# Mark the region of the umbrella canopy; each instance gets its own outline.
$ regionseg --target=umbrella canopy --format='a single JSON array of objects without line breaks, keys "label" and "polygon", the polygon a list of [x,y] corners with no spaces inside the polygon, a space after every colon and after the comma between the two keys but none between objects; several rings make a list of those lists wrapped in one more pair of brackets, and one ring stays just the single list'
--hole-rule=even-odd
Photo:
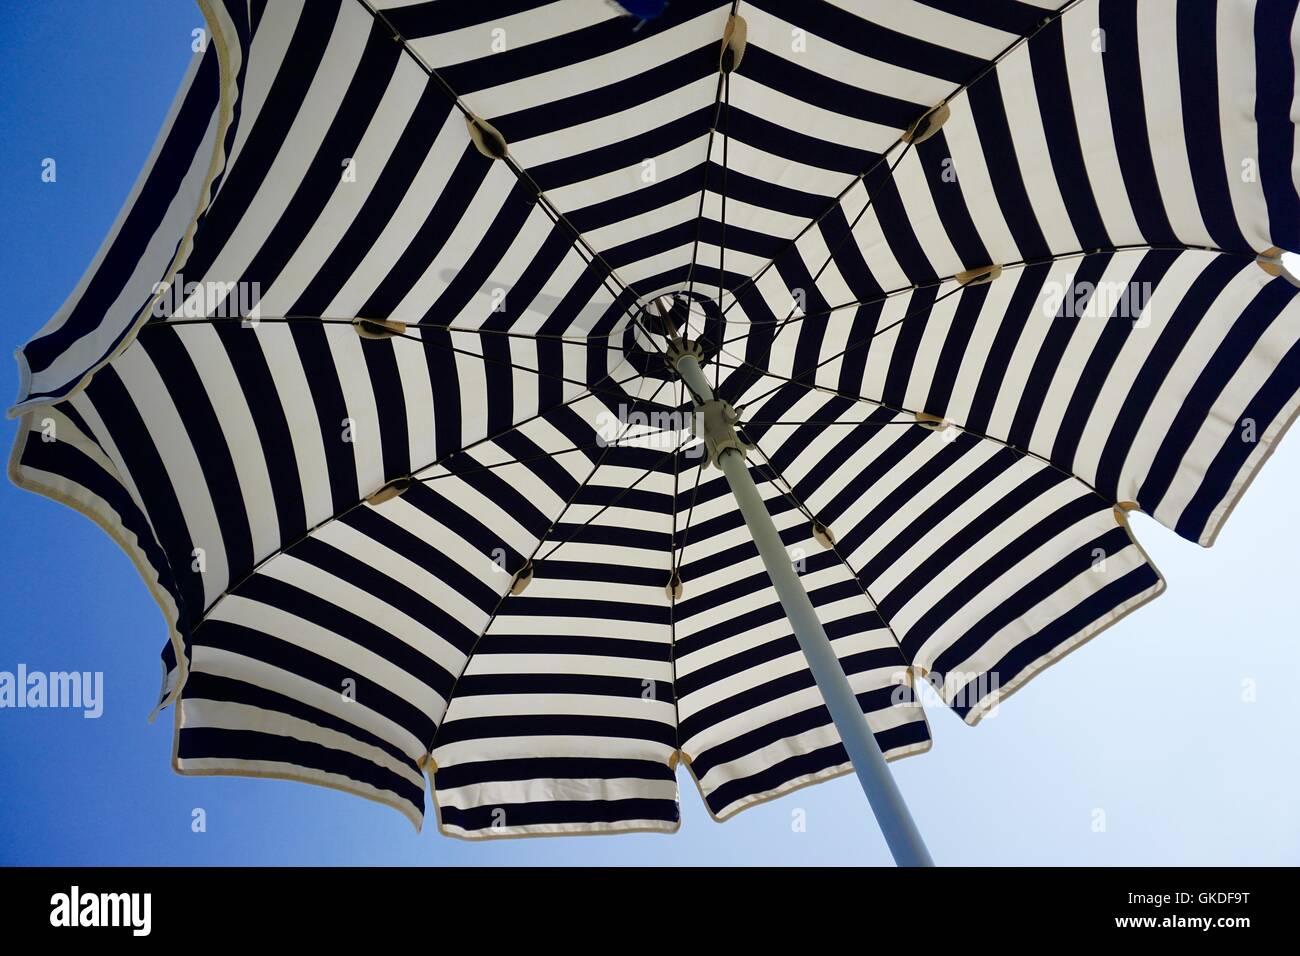
[{"label": "umbrella canopy", "polygon": [[1300,303],[1279,251],[1300,249],[1295,147],[1295,0],[1044,0],[674,1],[647,21],[600,0],[446,3],[363,0],[200,0],[208,32],[134,192],[78,290],[19,355],[23,378],[11,479],[93,517],[132,557],[170,624],[161,704],[174,706],[177,771],[303,779],[381,801],[420,823],[430,780],[442,831],[461,837],[677,829],[676,764],[687,762],[715,818],[851,768],[736,499],[701,442],[698,402],[664,355],[692,348],[709,386],[735,411],[737,443],[880,748],[890,759],[926,751],[931,737],[910,685],[919,674],[971,725],[1035,674],[1162,591],[1165,584],[1128,529],[1134,509],[1207,547],[1298,407]]}]

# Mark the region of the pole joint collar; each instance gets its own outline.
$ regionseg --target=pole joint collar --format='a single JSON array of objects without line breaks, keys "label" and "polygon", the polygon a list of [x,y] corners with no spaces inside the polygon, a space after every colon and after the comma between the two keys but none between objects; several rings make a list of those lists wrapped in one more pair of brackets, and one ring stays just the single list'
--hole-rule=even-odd
[{"label": "pole joint collar", "polygon": [[716,398],[696,406],[694,420],[694,434],[704,440],[710,463],[716,467],[720,467],[719,459],[724,452],[734,449],[744,455],[750,450],[751,446],[738,435],[735,428],[740,416],[729,402]]}]

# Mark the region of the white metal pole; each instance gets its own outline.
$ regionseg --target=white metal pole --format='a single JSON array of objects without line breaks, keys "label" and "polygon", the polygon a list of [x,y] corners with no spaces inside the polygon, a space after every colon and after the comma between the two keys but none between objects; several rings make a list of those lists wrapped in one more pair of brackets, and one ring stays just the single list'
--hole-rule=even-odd
[{"label": "white metal pole", "polygon": [[[852,689],[747,466],[745,453],[734,445],[720,450],[716,457],[748,527],[796,637],[895,860],[899,866],[933,866],[933,862]],[[675,368],[696,399],[698,413],[716,399],[694,351],[677,348],[672,355]],[[700,414],[707,428],[710,417]]]}]

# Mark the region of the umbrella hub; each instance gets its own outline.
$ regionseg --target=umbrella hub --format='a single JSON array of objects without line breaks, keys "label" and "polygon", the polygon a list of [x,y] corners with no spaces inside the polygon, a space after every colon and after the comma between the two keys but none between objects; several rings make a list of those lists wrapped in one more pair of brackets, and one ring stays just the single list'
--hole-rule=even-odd
[{"label": "umbrella hub", "polygon": [[700,369],[701,347],[697,342],[688,342],[677,336],[672,336],[666,354],[667,361],[685,384],[692,397],[694,411],[691,421],[692,434],[704,441],[710,464],[720,468],[720,457],[729,450],[734,450],[744,456],[752,447],[737,434],[736,427],[740,420],[738,411],[727,401],[716,397]]},{"label": "umbrella hub", "polygon": [[675,330],[671,330],[668,346],[664,354],[665,361],[677,372],[678,364],[682,358],[688,355],[693,357],[697,363],[702,363],[704,358],[703,348],[698,341],[689,342],[680,337]]},{"label": "umbrella hub", "polygon": [[623,351],[630,365],[647,377],[658,380],[677,378],[671,359],[666,360],[665,350],[671,347],[673,340],[680,338],[700,347],[698,363],[705,368],[719,356],[721,344],[726,340],[726,324],[716,300],[710,300],[699,293],[675,292],[639,307],[636,319],[627,325],[623,343]]}]

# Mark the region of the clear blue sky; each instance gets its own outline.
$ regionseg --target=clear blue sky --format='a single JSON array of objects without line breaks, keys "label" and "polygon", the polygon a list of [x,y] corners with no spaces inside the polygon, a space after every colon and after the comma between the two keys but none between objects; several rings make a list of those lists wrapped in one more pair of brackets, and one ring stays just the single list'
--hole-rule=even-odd
[{"label": "clear blue sky", "polygon": [[[1169,581],[1169,592],[1036,679],[975,730],[938,706],[930,707],[934,750],[893,766],[937,861],[950,864],[1300,864],[1300,737],[1294,703],[1300,690],[1300,628],[1297,624],[1300,433],[1285,441],[1236,510],[1213,551],[1202,550],[1139,515],[1134,530]],[[883,863],[890,859],[854,779],[840,779],[747,811],[724,825],[710,821],[685,769],[681,774],[683,826],[677,835],[628,835],[466,843],[437,835],[431,823],[419,835],[393,810],[342,794],[288,782],[175,776],[169,768],[171,720],[145,721],[158,687],[164,621],[124,554],[83,516],[4,483],[0,494],[0,669],[103,671],[105,712],[97,721],[59,710],[0,710],[0,864],[612,864]],[[198,8],[176,0],[44,1],[0,8],[0,340],[15,348],[41,326],[75,285],[132,186],[186,66]],[[0,395],[6,405],[17,390],[16,366],[0,362]],[[200,806],[207,813],[207,833],[191,833],[191,813]],[[41,182],[41,162],[57,160],[57,183]],[[7,454],[15,423],[7,421],[0,436]],[[1243,702],[1243,681],[1254,681],[1256,701]],[[791,828],[795,811],[806,812],[806,832]],[[1105,812],[1105,832],[1094,832],[1095,811]]]}]

